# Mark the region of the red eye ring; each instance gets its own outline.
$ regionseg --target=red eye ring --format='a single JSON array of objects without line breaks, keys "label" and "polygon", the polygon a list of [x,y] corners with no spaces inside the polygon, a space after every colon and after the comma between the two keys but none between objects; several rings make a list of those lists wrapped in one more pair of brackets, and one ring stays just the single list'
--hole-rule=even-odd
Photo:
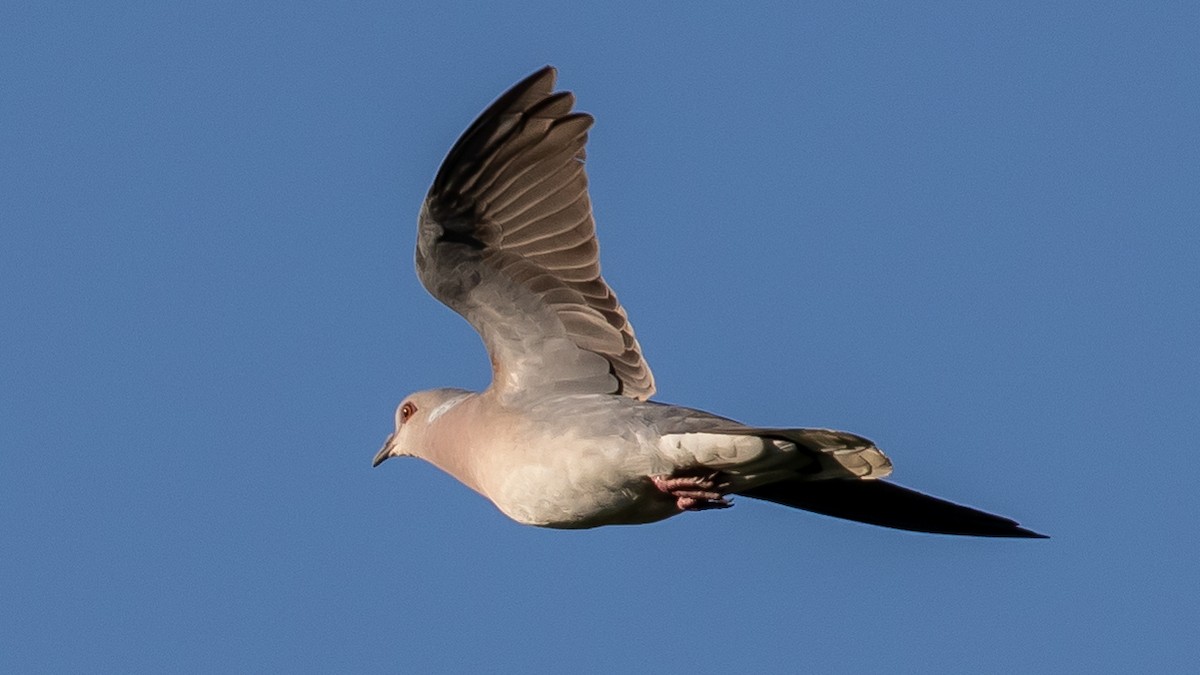
[{"label": "red eye ring", "polygon": [[406,402],[401,405],[400,415],[402,423],[408,421],[417,410],[416,406],[410,402]]}]

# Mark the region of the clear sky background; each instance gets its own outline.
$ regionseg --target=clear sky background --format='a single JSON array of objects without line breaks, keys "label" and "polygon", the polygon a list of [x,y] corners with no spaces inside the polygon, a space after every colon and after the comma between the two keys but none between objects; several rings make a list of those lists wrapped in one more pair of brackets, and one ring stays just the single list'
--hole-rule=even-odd
[{"label": "clear sky background", "polygon": [[[1194,482],[1200,391],[1200,11],[1195,3],[696,4],[439,2],[307,4],[3,3],[0,12],[0,664],[9,672],[49,671],[936,672],[1164,672],[1193,667],[1200,614],[1200,502]],[[411,269],[417,209],[440,161],[464,127],[503,89],[548,62],[596,120],[588,161],[606,276],[627,308],[660,386],[657,399],[702,408],[761,425],[832,426],[872,437],[895,461],[897,482],[1011,517],[1054,538],[1030,541],[937,537],[873,528],[743,499],[729,511],[692,514],[654,525],[568,532],[521,527],[433,467],[409,459],[369,468],[404,393],[436,385],[487,386],[488,359],[470,326],[425,293]]]}]

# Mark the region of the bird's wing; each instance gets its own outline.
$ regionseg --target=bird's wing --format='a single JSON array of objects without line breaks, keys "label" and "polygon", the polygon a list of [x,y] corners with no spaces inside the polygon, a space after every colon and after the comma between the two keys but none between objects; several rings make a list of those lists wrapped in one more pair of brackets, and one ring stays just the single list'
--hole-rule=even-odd
[{"label": "bird's wing", "polygon": [[1042,538],[1046,536],[1021,527],[1014,520],[937,498],[882,480],[835,479],[811,481],[793,479],[780,481],[744,490],[738,494],[840,518],[898,529],[930,533],[992,537]]},{"label": "bird's wing", "polygon": [[553,93],[556,71],[547,66],[512,87],[481,114],[451,149],[438,172],[420,213],[416,261],[419,278],[430,293],[467,319],[483,338],[493,365],[493,388],[504,396],[551,393],[617,393],[643,400],[655,392],[654,380],[623,308],[600,274],[599,257],[584,168],[585,145],[593,117],[572,110],[574,98],[570,92]]}]

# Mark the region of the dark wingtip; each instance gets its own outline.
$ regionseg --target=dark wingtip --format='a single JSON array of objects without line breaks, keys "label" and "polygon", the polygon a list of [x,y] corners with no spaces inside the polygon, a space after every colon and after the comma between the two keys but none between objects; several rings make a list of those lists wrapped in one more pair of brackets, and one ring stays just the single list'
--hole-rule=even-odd
[{"label": "dark wingtip", "polygon": [[830,479],[816,481],[786,480],[743,491],[743,495],[831,516],[890,528],[938,534],[1007,538],[1049,538],[1044,535],[1022,527],[1014,520],[937,498],[886,481],[851,479]]},{"label": "dark wingtip", "polygon": [[530,88],[544,79],[548,79],[550,88],[554,88],[557,77],[557,70],[554,66],[547,64],[525,77],[517,83],[510,87],[509,92],[522,92]]},{"label": "dark wingtip", "polygon": [[1015,522],[1007,526],[999,526],[993,525],[989,527],[979,528],[974,531],[966,528],[962,531],[930,532],[936,534],[953,534],[969,536],[975,536],[999,538],[1049,539],[1049,536],[1018,526]]},{"label": "dark wingtip", "polygon": [[470,162],[477,154],[486,152],[486,143],[494,140],[493,136],[496,132],[505,116],[524,111],[542,99],[551,96],[556,83],[557,70],[552,66],[548,65],[530,74],[504,92],[481,113],[463,133],[448,153],[437,173],[429,193],[429,198],[434,198],[449,189],[449,184],[458,173],[465,170],[463,165]]}]

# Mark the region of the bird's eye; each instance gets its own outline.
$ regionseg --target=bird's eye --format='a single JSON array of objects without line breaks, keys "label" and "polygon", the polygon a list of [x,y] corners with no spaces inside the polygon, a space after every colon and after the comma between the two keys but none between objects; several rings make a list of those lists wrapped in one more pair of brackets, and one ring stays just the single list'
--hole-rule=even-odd
[{"label": "bird's eye", "polygon": [[417,410],[416,406],[410,402],[405,402],[402,406],[400,412],[400,418],[402,423],[408,421]]}]

